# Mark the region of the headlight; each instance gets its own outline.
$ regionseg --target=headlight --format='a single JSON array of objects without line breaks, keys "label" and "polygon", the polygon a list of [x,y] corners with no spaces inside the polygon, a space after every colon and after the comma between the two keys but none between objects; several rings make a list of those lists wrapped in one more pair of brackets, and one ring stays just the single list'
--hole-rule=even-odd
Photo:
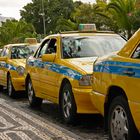
[{"label": "headlight", "polygon": [[18,68],[16,69],[18,73],[20,76],[24,75],[25,71],[25,68],[22,66],[18,66],[20,67],[16,67]]},{"label": "headlight", "polygon": [[83,75],[79,81],[79,85],[82,86],[91,86],[91,83],[92,75]]}]

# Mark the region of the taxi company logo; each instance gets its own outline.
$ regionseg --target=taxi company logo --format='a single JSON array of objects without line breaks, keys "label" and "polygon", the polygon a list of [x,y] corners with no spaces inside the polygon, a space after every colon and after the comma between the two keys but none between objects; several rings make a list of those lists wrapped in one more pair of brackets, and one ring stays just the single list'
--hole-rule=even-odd
[{"label": "taxi company logo", "polygon": [[[70,140],[74,140],[74,138],[70,137],[61,131],[54,127],[39,120],[31,116],[20,110],[13,107],[12,107],[5,102],[5,100],[1,99],[0,100],[0,115],[1,113],[0,120],[0,140],[14,140],[18,139],[25,140],[30,140],[34,139],[43,140],[52,140],[57,139]],[[39,129],[34,126],[38,125],[41,128]],[[47,131],[43,131],[43,128],[47,129]]]}]

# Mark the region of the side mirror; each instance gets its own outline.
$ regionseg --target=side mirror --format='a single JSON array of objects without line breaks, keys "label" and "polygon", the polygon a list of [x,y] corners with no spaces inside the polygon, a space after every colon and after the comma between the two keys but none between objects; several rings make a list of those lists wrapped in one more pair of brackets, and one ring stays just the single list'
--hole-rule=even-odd
[{"label": "side mirror", "polygon": [[56,54],[43,54],[42,57],[42,61],[47,62],[53,62],[55,60]]},{"label": "side mirror", "polygon": [[0,57],[0,61],[7,61],[7,57]]}]

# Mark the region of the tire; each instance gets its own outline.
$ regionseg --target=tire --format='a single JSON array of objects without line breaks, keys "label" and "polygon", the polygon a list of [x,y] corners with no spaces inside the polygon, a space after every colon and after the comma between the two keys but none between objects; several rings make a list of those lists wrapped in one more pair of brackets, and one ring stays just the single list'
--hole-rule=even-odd
[{"label": "tire", "polygon": [[42,99],[35,96],[35,94],[31,80],[32,79],[28,79],[27,82],[27,92],[29,103],[31,107],[40,107],[42,103]]},{"label": "tire", "polygon": [[1,84],[0,86],[0,92],[4,91],[3,90],[3,86]]},{"label": "tire", "polygon": [[62,117],[65,122],[65,123],[70,124],[75,122],[77,114],[76,113],[76,105],[72,91],[71,85],[68,83],[66,83],[63,88],[62,91],[60,98],[60,109],[62,116]]},{"label": "tire", "polygon": [[136,137],[138,137],[137,129],[136,129],[132,116],[130,112],[129,106],[126,100],[126,99],[123,98],[125,97],[119,96],[113,99],[111,104],[109,108],[108,120],[109,136],[110,140],[133,140],[134,136],[136,140]]},{"label": "tire", "polygon": [[12,83],[11,77],[12,76],[8,75],[7,82],[7,93],[9,97],[15,97],[16,95],[15,90]]}]

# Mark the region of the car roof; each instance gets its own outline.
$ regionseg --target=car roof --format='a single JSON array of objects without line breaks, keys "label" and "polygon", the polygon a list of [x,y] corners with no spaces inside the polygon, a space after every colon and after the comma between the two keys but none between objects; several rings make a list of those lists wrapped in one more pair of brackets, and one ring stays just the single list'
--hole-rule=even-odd
[{"label": "car roof", "polygon": [[10,48],[14,46],[14,47],[25,46],[26,45],[27,47],[27,44],[25,43],[19,43],[15,44],[8,44],[3,47],[7,47]]},{"label": "car roof", "polygon": [[43,39],[44,40],[48,38],[49,37],[56,37],[60,36],[61,37],[76,36],[87,36],[102,35],[114,35],[117,36],[115,35],[119,36],[119,35],[111,31],[98,31],[92,32],[94,31],[90,32],[85,31],[87,32],[82,31],[84,32],[76,31],[69,31],[67,32],[62,32],[57,34],[53,34],[48,36]]}]

